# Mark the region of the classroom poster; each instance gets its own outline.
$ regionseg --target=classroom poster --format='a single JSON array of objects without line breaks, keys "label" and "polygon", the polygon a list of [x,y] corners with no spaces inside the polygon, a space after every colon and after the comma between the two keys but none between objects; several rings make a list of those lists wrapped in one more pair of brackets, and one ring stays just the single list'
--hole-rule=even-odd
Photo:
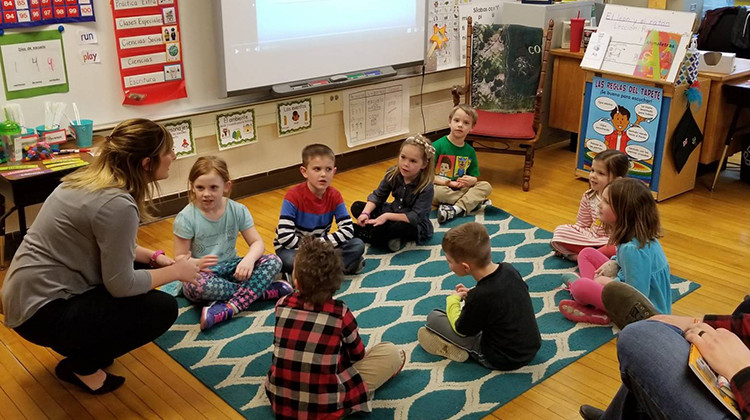
[{"label": "classroom poster", "polygon": [[226,113],[220,113],[216,115],[217,138],[219,150],[223,150],[257,142],[256,130],[255,129],[254,109],[247,109]]},{"label": "classroom poster", "polygon": [[192,125],[190,119],[180,121],[170,122],[164,124],[165,129],[171,133],[174,142],[173,149],[176,155],[177,159],[195,155],[196,153],[192,131]]},{"label": "classroom poster", "polygon": [[6,99],[27,98],[55,93],[63,93],[69,91],[66,65],[61,33],[56,30],[8,34],[0,37],[0,60],[4,77]]},{"label": "classroom poster", "polygon": [[299,133],[310,129],[312,122],[312,107],[310,97],[305,99],[277,104],[277,115],[278,137]]},{"label": "classroom poster", "polygon": [[344,91],[343,98],[344,127],[348,146],[353,147],[383,139],[409,133],[409,92],[407,80],[398,82],[382,84]]},{"label": "classroom poster", "polygon": [[2,16],[0,23],[0,29],[38,26],[59,23],[66,23],[95,21],[93,0],[1,0],[0,5]]},{"label": "classroom poster", "polygon": [[124,93],[123,105],[147,105],[187,97],[185,82],[177,1],[173,0],[115,0],[111,1],[122,86]]},{"label": "classroom poster", "polygon": [[663,93],[661,88],[650,87],[597,77],[594,76],[588,108],[587,126],[583,128],[584,140],[579,147],[583,147],[578,169],[590,170],[592,161],[596,154],[607,149],[619,150],[627,154],[630,161],[629,175],[650,184],[652,176]]},{"label": "classroom poster", "polygon": [[[456,41],[459,37],[459,4],[469,3],[472,0],[435,0],[433,1],[427,0],[427,26],[426,30],[428,54],[426,56],[425,63],[427,71],[434,71],[455,68],[461,66],[459,45]],[[440,48],[438,48],[434,41],[435,37],[440,37]]]}]

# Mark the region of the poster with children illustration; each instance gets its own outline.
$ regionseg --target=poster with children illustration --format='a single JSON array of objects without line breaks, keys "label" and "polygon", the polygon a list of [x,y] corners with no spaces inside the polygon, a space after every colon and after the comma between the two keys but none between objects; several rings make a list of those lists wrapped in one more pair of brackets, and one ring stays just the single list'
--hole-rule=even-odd
[{"label": "poster with children illustration", "polygon": [[218,145],[219,150],[223,150],[251,143],[257,142],[255,126],[254,109],[246,109],[228,113],[220,113],[216,115],[216,121]]},{"label": "poster with children illustration", "polygon": [[627,154],[630,161],[629,175],[650,184],[652,176],[663,93],[661,88],[633,84],[594,76],[585,125],[582,129],[584,141],[579,145],[583,148],[579,154],[578,169],[590,170],[592,161],[596,154],[607,149],[615,149]]},{"label": "poster with children illustration", "polygon": [[277,116],[278,136],[280,137],[299,133],[310,129],[312,121],[312,107],[310,98],[306,98],[301,100],[277,104]]},{"label": "poster with children illustration", "polygon": [[176,155],[177,159],[195,155],[196,153],[192,132],[192,128],[191,119],[165,123],[164,126],[167,131],[172,135],[174,144],[173,149]]}]

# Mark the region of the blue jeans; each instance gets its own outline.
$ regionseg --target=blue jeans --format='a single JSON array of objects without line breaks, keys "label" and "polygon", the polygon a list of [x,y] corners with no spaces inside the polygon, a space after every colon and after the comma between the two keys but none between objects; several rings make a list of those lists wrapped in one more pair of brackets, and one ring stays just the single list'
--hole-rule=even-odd
[{"label": "blue jeans", "polygon": [[[357,262],[364,252],[364,242],[358,238],[352,238],[336,249],[340,250],[345,270]],[[282,263],[281,273],[292,273],[294,265],[294,261],[297,249],[290,249],[282,248],[276,250],[276,255],[281,259]]]},{"label": "blue jeans", "polygon": [[685,340],[680,329],[664,323],[646,320],[628,325],[620,334],[617,345],[621,376],[623,384],[600,420],[639,419],[662,420],[660,419],[734,419],[734,416],[719,403],[698,379],[687,365],[690,344]]}]

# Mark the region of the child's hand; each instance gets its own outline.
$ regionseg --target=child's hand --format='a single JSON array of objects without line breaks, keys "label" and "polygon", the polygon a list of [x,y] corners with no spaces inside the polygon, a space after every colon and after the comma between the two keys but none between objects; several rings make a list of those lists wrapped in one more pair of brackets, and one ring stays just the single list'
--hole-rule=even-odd
[{"label": "child's hand", "polygon": [[603,264],[595,270],[595,276],[602,276],[614,278],[617,274],[619,267],[616,261],[610,260]]},{"label": "child's hand", "polygon": [[464,175],[458,179],[459,184],[460,183],[462,188],[465,187],[470,187],[474,186],[477,182],[477,178],[472,176],[466,175]]},{"label": "child's hand", "polygon": [[455,289],[455,294],[458,294],[461,298],[463,300],[465,299],[469,290],[470,289],[466,288],[463,284],[458,284]]},{"label": "child's hand", "polygon": [[215,266],[218,262],[218,256],[214,255],[206,255],[198,259],[197,265],[200,271],[204,271],[207,272],[212,271],[208,268]]},{"label": "child's hand", "polygon": [[183,282],[187,283],[198,284],[197,281],[200,277],[198,266],[197,266],[192,262],[189,254],[185,255],[185,256],[178,258],[172,266],[175,270],[177,279]]},{"label": "child's hand", "polygon": [[594,279],[594,281],[602,285],[603,286],[613,281],[614,281],[614,279],[604,276],[596,276]]},{"label": "child's hand", "polygon": [[238,280],[243,282],[250,278],[254,268],[254,262],[251,262],[245,259],[244,259],[236,266],[234,277]]},{"label": "child's hand", "polygon": [[366,223],[369,219],[369,215],[364,213],[363,212],[357,219],[357,224],[362,227],[364,227]]},{"label": "child's hand", "polygon": [[445,185],[452,189],[460,189],[462,186],[460,182],[458,181],[447,181],[449,182]]},{"label": "child's hand", "polygon": [[375,219],[367,219],[366,224],[375,226],[379,226],[383,224],[388,221],[387,213],[384,213],[379,216]]},{"label": "child's hand", "polygon": [[176,262],[173,259],[163,254],[160,254],[154,261],[154,265],[157,267],[165,267],[171,265],[172,265]]}]

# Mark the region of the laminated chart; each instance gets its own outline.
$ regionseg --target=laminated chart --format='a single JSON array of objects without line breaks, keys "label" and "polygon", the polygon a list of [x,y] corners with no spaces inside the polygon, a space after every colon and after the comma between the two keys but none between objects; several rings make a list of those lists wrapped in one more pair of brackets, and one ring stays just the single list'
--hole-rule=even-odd
[{"label": "laminated chart", "polygon": [[183,65],[178,8],[176,0],[112,0],[112,4],[115,33],[121,78],[124,95],[123,105],[147,105],[187,97]]}]

